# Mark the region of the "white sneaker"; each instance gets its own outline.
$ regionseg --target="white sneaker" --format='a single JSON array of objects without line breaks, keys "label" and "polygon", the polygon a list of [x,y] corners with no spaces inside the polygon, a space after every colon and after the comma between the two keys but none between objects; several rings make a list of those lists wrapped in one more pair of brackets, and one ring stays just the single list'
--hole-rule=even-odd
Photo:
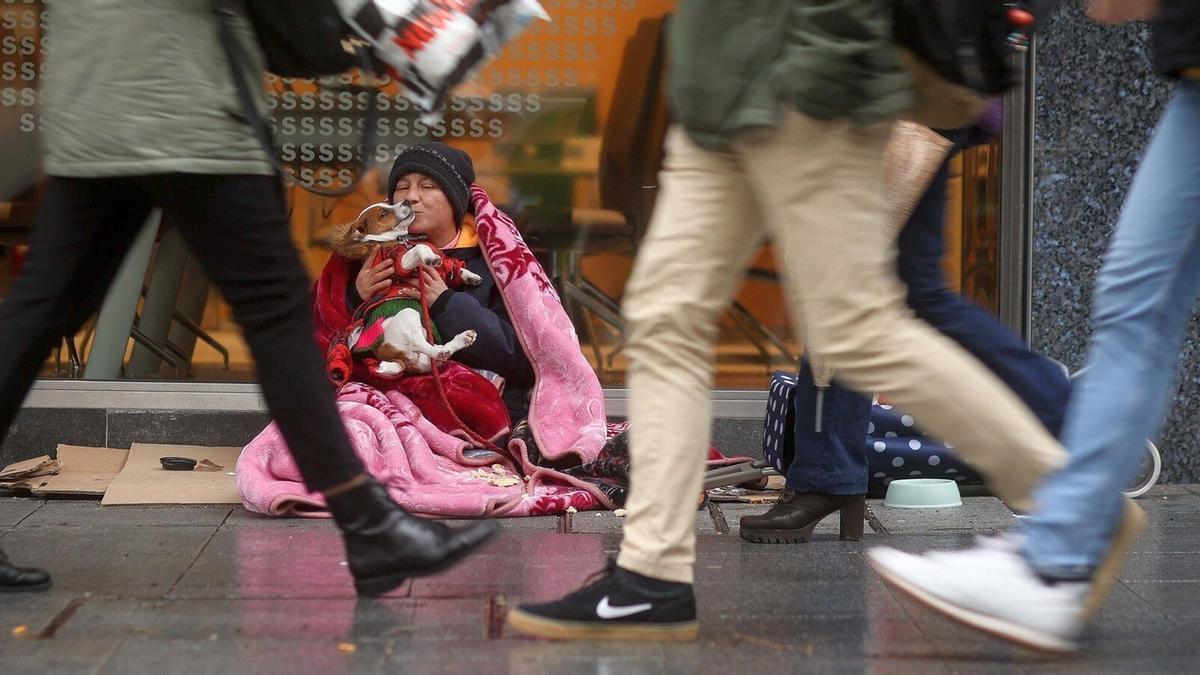
[{"label": "white sneaker", "polygon": [[1011,531],[990,535],[978,534],[974,536],[977,548],[1001,550],[1012,552],[1019,552],[1024,543],[1025,539],[1024,534],[1018,531]]},{"label": "white sneaker", "polygon": [[1009,542],[990,542],[972,549],[915,555],[884,547],[872,548],[866,557],[883,579],[925,605],[968,626],[1031,648],[1059,652],[1076,651],[1085,622],[1085,601],[1090,589],[1089,582],[1069,582],[1047,583],[1033,571]]}]

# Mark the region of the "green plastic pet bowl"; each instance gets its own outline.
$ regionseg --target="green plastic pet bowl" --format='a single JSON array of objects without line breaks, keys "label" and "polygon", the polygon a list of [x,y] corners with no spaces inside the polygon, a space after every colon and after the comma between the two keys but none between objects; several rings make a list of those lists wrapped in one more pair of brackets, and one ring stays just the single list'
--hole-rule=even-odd
[{"label": "green plastic pet bowl", "polygon": [[892,481],[888,486],[884,501],[885,506],[897,508],[944,508],[957,507],[962,505],[958,484],[954,480],[917,478],[919,479],[901,479]]}]

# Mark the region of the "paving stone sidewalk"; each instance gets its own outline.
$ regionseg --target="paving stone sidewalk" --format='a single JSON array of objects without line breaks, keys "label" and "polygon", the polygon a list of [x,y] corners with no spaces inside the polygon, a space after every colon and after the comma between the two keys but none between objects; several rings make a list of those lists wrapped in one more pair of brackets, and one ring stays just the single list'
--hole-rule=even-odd
[{"label": "paving stone sidewalk", "polygon": [[995,498],[966,498],[962,508],[933,511],[895,510],[872,501],[870,526],[861,543],[838,542],[836,515],[820,525],[816,539],[807,545],[751,545],[737,537],[738,517],[767,507],[724,503],[697,513],[698,550],[697,587],[702,623],[701,640],[689,645],[555,644],[522,639],[503,631],[504,608],[523,600],[552,598],[577,586],[616,550],[622,520],[610,513],[579,513],[570,518],[506,519],[502,533],[485,551],[445,574],[407,583],[388,598],[356,600],[335,529],[327,520],[265,519],[235,507],[99,507],[98,503],[0,498],[0,547],[19,562],[44,566],[54,573],[55,586],[49,593],[0,595],[0,673],[547,673],[991,673],[1195,673],[1200,656],[1200,486],[1163,486],[1138,501],[1152,517],[1097,622],[1088,630],[1085,653],[1064,659],[1037,655],[961,628],[892,594],[864,562],[862,551],[881,542],[911,550],[969,545],[976,534],[1008,530],[1018,519]]}]

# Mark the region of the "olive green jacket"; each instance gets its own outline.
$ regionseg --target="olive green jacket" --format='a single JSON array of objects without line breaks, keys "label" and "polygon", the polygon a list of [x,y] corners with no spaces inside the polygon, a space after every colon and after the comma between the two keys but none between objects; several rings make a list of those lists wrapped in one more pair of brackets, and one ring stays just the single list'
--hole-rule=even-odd
[{"label": "olive green jacket", "polygon": [[700,146],[722,148],[735,133],[749,127],[774,125],[784,105],[793,105],[803,114],[822,119],[844,118],[865,125],[890,119],[912,108],[914,102],[911,79],[901,66],[891,35],[891,3],[887,0],[682,0],[668,31],[668,93],[673,117]]},{"label": "olive green jacket", "polygon": [[[228,64],[219,41],[212,0],[50,0],[45,37],[45,72],[42,82],[42,120],[45,167],[47,174],[70,177],[106,177],[181,172],[270,174],[274,171],[251,128],[243,121]],[[264,61],[248,21],[243,17],[234,30],[247,56],[248,76],[254,90],[261,81]]]}]

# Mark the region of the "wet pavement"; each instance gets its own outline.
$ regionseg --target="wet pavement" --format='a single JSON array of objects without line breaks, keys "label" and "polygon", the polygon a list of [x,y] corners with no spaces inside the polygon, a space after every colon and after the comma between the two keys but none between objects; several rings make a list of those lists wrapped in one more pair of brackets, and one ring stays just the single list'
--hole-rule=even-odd
[{"label": "wet pavement", "polygon": [[884,543],[910,550],[970,545],[974,534],[1009,529],[1017,520],[1001,503],[991,498],[968,498],[963,508],[931,512],[894,510],[872,502],[872,520],[862,543],[838,542],[836,516],[827,519],[810,544],[766,546],[743,543],[737,535],[738,516],[766,508],[728,503],[698,512],[697,590],[702,624],[700,641],[688,645],[543,643],[514,636],[503,630],[504,609],[519,601],[551,599],[581,584],[617,547],[621,520],[610,513],[576,513],[568,525],[556,517],[509,520],[489,548],[447,573],[407,583],[387,598],[357,601],[332,522],[266,519],[232,507],[100,507],[94,502],[0,499],[0,546],[19,562],[42,565],[54,573],[54,590],[39,594],[0,595],[0,673],[520,673],[564,675],[574,673],[1097,673],[1196,672],[1200,648],[1200,486],[1168,486],[1138,500],[1151,516],[1149,528],[1130,557],[1111,598],[1085,638],[1086,652],[1068,658],[1040,656],[959,627],[891,593],[863,561],[864,547]]}]

